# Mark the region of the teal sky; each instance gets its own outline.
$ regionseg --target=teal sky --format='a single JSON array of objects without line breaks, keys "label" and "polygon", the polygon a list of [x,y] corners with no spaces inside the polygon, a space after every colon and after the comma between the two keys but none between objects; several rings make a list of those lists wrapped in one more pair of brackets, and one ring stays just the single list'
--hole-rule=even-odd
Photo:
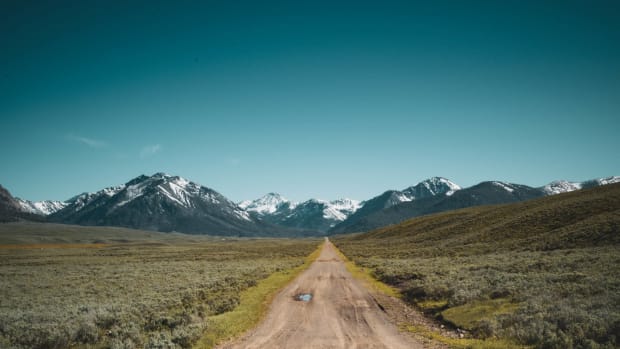
[{"label": "teal sky", "polygon": [[365,200],[388,189],[401,189],[432,176],[444,176],[465,187],[490,179],[540,186],[556,179],[581,180],[620,174],[620,2],[616,1],[378,1],[374,2],[296,1],[13,1],[0,3],[0,183],[16,196],[33,200],[51,199],[64,200],[76,194],[126,182],[139,175],[162,172],[179,175],[212,188],[235,201],[255,198],[273,190],[293,200],[348,197]]}]

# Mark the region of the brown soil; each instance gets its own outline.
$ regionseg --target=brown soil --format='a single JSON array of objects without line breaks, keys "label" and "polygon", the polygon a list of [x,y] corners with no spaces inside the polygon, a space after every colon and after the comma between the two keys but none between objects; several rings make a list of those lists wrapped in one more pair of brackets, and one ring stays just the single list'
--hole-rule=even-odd
[{"label": "brown soil", "polygon": [[[394,349],[407,348],[411,349],[424,348],[421,342],[399,332],[393,321],[395,320],[366,288],[346,270],[344,263],[335,251],[335,247],[327,240],[320,256],[312,265],[278,294],[275,298],[266,317],[258,327],[237,341],[220,346],[221,349],[280,348],[301,348],[324,349],[333,348],[364,349],[387,348]],[[297,300],[296,295],[311,293],[313,298],[308,302]]]}]

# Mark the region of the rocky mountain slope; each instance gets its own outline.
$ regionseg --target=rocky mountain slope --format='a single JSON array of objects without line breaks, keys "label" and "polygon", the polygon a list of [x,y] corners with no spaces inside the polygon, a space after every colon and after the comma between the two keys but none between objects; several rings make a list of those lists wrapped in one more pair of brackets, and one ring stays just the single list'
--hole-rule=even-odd
[{"label": "rocky mountain slope", "polygon": [[245,236],[264,235],[285,235],[291,232],[255,219],[246,211],[217,192],[211,189],[177,176],[160,173],[149,176],[142,175],[120,186],[107,188],[95,193],[85,193],[68,200],[68,206],[48,216],[51,221],[71,224],[105,226],[116,226],[168,232],[173,231],[188,233],[220,235],[241,235]]},{"label": "rocky mountain slope", "polygon": [[[410,196],[402,200],[403,192],[388,191],[366,202],[362,208],[346,220],[332,228],[329,233],[334,234],[367,231],[381,227],[399,223],[408,219],[424,215],[468,207],[509,203],[524,201],[545,196],[574,191],[583,188],[590,188],[620,182],[620,177],[616,176],[580,182],[554,181],[545,186],[538,188],[498,181],[487,181],[465,189],[446,191],[435,191],[435,195],[421,195],[409,200]],[[415,187],[426,187],[419,184]]]},{"label": "rocky mountain slope", "polygon": [[11,222],[21,220],[42,221],[44,218],[41,216],[28,212],[24,212],[20,204],[19,200],[13,197],[9,191],[0,185],[0,222]]},{"label": "rocky mountain slope", "polygon": [[373,198],[363,202],[361,208],[352,214],[345,220],[334,226],[329,233],[342,233],[360,231],[359,229],[382,226],[374,224],[381,224],[383,220],[374,218],[378,213],[395,206],[410,202],[416,202],[421,200],[428,201],[438,197],[450,197],[462,189],[460,186],[442,177],[433,177],[400,191],[396,190],[389,190]]},{"label": "rocky mountain slope", "polygon": [[56,212],[62,209],[69,204],[61,201],[54,201],[50,200],[33,202],[33,201],[16,198],[16,200],[19,204],[22,211],[30,213],[35,214],[46,216]]},{"label": "rocky mountain slope", "polygon": [[620,182],[620,177],[616,176],[580,182],[555,181],[538,188],[497,181],[488,181],[465,189],[443,177],[434,177],[402,190],[389,190],[364,202],[348,199],[330,201],[311,199],[301,203],[293,202],[276,193],[270,193],[258,199],[236,204],[215,191],[180,177],[157,173],[151,176],[142,175],[122,185],[106,188],[94,193],[83,193],[64,202],[54,201],[34,202],[13,197],[3,187],[0,193],[1,219],[8,222],[20,219],[41,221],[45,215],[49,221],[69,224],[125,227],[161,231],[176,231],[197,234],[263,236],[299,236],[333,234],[365,231],[401,222],[409,218],[467,207],[515,202],[609,184]]},{"label": "rocky mountain slope", "polygon": [[330,201],[311,199],[301,203],[292,202],[276,193],[270,193],[262,197],[253,201],[242,201],[239,205],[258,219],[274,224],[294,228],[314,230],[324,232],[338,223],[343,221],[358,209],[362,205],[359,201],[348,199],[342,199]]}]

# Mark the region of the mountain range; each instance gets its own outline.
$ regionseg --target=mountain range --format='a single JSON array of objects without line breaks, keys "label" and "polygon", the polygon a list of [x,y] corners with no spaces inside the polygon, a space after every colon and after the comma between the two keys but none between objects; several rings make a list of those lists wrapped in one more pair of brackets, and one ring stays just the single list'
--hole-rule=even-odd
[{"label": "mountain range", "polygon": [[580,182],[555,181],[538,188],[497,181],[483,182],[468,188],[463,188],[445,178],[434,177],[402,190],[389,190],[363,202],[350,199],[340,199],[331,201],[312,199],[299,203],[290,201],[276,193],[270,193],[258,199],[235,203],[214,190],[183,178],[162,173],[157,173],[151,176],[141,175],[124,184],[106,188],[94,193],[81,193],[64,202],[54,201],[34,202],[12,197],[6,189],[0,187],[0,221],[23,220],[46,221],[70,224],[98,226],[116,226],[168,232],[175,231],[187,233],[229,236],[301,236],[335,234],[363,231],[398,223],[414,217],[466,207],[516,202],[619,182],[620,178],[616,176]]},{"label": "mountain range", "polygon": [[[605,178],[590,180],[583,182],[569,182],[564,180],[554,181],[542,187],[535,188],[524,185],[495,181],[485,181],[468,188],[448,190],[444,187],[433,195],[428,195],[411,200],[406,199],[394,205],[394,197],[401,197],[401,192],[388,191],[366,202],[360,210],[330,230],[330,234],[348,233],[366,231],[402,222],[408,219],[420,216],[463,208],[477,206],[510,203],[524,201],[546,196],[553,195],[620,182],[620,176],[614,176]],[[439,181],[438,177],[426,181]],[[410,192],[409,189],[402,192]]]},{"label": "mountain range", "polygon": [[342,222],[349,216],[359,209],[361,205],[360,201],[349,199],[342,199],[330,201],[311,199],[301,203],[292,202],[276,193],[270,193],[260,198],[252,201],[244,201],[239,203],[239,206],[244,209],[258,219],[282,226],[320,231],[327,231],[338,223]]},{"label": "mountain range", "polygon": [[269,235],[273,236],[296,235],[304,235],[304,231],[296,231],[272,225],[266,222],[255,219],[250,214],[222,195],[211,189],[177,176],[172,176],[162,173],[157,173],[149,177],[144,175],[137,177],[122,185],[103,189],[95,193],[83,193],[68,200],[62,208],[50,214],[47,219],[52,222],[71,224],[99,226],[116,226],[168,232],[175,231],[194,234],[204,234],[246,236]]}]

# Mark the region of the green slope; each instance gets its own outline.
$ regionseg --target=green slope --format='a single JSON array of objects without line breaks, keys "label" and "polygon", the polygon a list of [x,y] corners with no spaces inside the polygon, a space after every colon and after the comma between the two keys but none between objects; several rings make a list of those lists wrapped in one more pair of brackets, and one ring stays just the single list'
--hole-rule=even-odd
[{"label": "green slope", "polygon": [[[596,188],[579,191],[512,204],[469,208],[412,219],[400,224],[341,239],[352,242],[359,241],[366,244],[372,239],[377,248],[386,247],[391,248],[395,242],[399,245],[394,252],[400,255],[421,255],[440,249],[450,248],[450,253],[462,253],[466,254],[504,250],[544,250],[616,244],[620,244],[620,183]],[[410,248],[415,244],[415,250]]]},{"label": "green slope", "polygon": [[357,263],[371,268],[378,278],[399,288],[407,301],[417,304],[431,314],[457,326],[469,330],[472,335],[482,338],[500,336],[524,344],[542,348],[614,348],[620,344],[620,297],[620,183],[508,205],[476,207],[412,219],[400,224],[363,234],[335,237],[334,241],[343,252]]}]

